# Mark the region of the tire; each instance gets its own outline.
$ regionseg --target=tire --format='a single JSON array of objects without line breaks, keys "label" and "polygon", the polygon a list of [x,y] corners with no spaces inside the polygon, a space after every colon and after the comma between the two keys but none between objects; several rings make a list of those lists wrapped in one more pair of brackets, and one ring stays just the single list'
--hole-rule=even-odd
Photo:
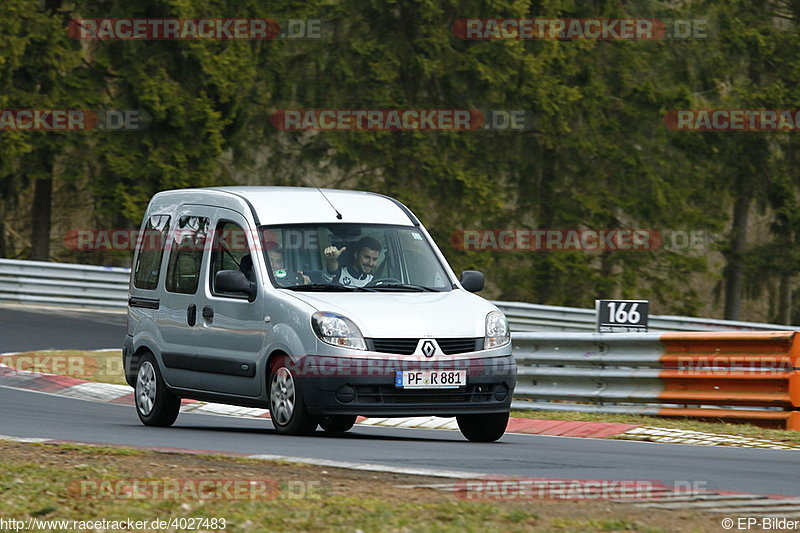
[{"label": "tire", "polygon": [[456,417],[459,428],[465,438],[473,442],[493,442],[502,437],[505,432],[508,422],[509,416],[509,412],[501,413],[459,415]]},{"label": "tire", "polygon": [[285,358],[280,358],[273,363],[269,378],[269,407],[272,423],[278,433],[292,435],[312,435],[316,430],[319,419],[310,415],[307,410],[302,396],[302,392],[290,369],[284,364]]},{"label": "tire", "polygon": [[344,433],[351,429],[355,423],[357,418],[355,415],[331,415],[321,417],[319,424],[323,430],[329,433]]},{"label": "tire", "polygon": [[140,359],[135,382],[135,396],[134,401],[137,413],[142,423],[147,426],[168,427],[174,423],[179,413],[180,405],[180,399],[167,388],[153,354],[145,353]]}]

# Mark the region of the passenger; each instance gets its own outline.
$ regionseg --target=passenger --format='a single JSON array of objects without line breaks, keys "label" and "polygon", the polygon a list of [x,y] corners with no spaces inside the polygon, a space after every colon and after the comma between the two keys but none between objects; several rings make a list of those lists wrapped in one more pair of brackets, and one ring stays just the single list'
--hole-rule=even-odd
[{"label": "passenger", "polygon": [[352,255],[353,259],[352,266],[344,266],[339,263],[340,256],[346,251],[347,247],[338,248],[334,246],[326,247],[323,252],[326,258],[326,263],[322,278],[327,282],[334,282],[346,286],[364,287],[372,281],[374,277],[371,273],[374,269],[381,253],[382,246],[377,240],[371,237],[362,237],[356,244]]}]

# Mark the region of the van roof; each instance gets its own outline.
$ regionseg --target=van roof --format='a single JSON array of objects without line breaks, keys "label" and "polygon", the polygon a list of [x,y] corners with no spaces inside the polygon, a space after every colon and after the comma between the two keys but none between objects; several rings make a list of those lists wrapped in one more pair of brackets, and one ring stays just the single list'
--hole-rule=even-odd
[{"label": "van roof", "polygon": [[[198,193],[228,193],[248,203],[260,225],[307,223],[325,223],[350,222],[399,225],[418,225],[419,221],[402,203],[389,197],[374,193],[362,191],[330,189],[322,189],[323,195],[318,189],[309,187],[255,186],[230,186],[185,190],[188,194],[191,190],[192,204],[199,200]],[[161,194],[178,193],[182,191],[169,191]],[[341,218],[337,218],[337,211],[341,214]]]}]

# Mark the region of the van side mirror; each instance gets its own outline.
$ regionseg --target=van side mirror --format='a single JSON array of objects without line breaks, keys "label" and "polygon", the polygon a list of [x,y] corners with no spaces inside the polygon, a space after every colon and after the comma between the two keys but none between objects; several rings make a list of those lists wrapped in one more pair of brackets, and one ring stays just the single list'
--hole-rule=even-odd
[{"label": "van side mirror", "polygon": [[221,270],[215,274],[215,289],[219,291],[233,293],[241,293],[247,295],[250,301],[255,299],[257,292],[256,284],[248,280],[244,273],[237,270]]},{"label": "van side mirror", "polygon": [[479,271],[471,270],[467,270],[462,272],[459,282],[466,291],[473,292],[478,292],[484,288],[485,280],[483,273]]}]

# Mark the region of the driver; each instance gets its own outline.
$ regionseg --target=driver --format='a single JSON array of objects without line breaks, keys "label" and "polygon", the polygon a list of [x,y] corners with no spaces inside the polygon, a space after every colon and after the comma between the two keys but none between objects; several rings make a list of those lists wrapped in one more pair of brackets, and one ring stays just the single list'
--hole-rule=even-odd
[{"label": "driver", "polygon": [[311,284],[311,279],[300,270],[295,273],[291,273],[285,269],[283,252],[280,248],[277,242],[271,241],[264,243],[266,248],[269,261],[275,279],[278,284],[283,287],[301,283],[306,284]]},{"label": "driver", "polygon": [[347,247],[338,248],[334,246],[326,247],[323,252],[326,258],[326,263],[322,278],[327,282],[335,282],[345,286],[363,287],[373,280],[372,272],[378,260],[382,248],[380,243],[374,238],[364,236],[356,243],[353,255],[353,267],[339,265],[339,257],[346,251]]}]

